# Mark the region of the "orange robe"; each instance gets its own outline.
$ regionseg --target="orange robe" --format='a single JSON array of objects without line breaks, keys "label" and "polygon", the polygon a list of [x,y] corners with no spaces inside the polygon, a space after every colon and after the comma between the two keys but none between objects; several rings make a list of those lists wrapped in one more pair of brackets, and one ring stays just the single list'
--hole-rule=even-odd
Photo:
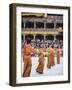
[{"label": "orange robe", "polygon": [[50,66],[53,66],[55,64],[54,59],[54,49],[53,48],[49,48],[47,49],[48,55],[48,62],[47,67],[50,68],[52,67]]},{"label": "orange robe", "polygon": [[41,51],[39,54],[39,63],[36,70],[38,73],[42,74],[44,69],[44,63],[45,61],[43,52]]},{"label": "orange robe", "polygon": [[54,49],[52,47],[51,51],[52,50],[51,56],[52,60],[51,59],[52,63],[51,61],[51,66],[55,65],[54,56]]},{"label": "orange robe", "polygon": [[31,54],[32,50],[32,46],[29,44],[30,45],[26,45],[24,48],[23,60],[24,64],[23,77],[29,77],[30,75],[32,65]]},{"label": "orange robe", "polygon": [[61,49],[57,48],[57,64],[60,64],[60,50]]}]

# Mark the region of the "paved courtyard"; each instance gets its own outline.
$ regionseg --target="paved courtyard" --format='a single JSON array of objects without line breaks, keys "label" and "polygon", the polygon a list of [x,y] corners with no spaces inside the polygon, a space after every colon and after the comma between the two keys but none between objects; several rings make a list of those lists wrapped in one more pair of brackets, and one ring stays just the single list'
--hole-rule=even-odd
[{"label": "paved courtyard", "polygon": [[[30,77],[37,77],[50,76],[56,76],[64,74],[63,73],[63,57],[60,57],[60,64],[57,64],[57,58],[55,56],[55,66],[52,66],[51,69],[48,69],[47,66],[47,57],[45,57],[45,62],[44,73],[42,74],[37,73],[36,70],[36,69],[38,65],[38,57],[32,57],[32,68]],[[22,67],[23,69],[23,65],[22,63]]]}]

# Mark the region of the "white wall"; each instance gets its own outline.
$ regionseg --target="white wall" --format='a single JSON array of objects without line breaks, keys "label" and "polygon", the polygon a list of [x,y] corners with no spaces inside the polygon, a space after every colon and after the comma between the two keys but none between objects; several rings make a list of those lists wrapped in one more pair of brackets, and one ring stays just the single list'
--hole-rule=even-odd
[{"label": "white wall", "polygon": [[[27,89],[32,90],[39,90],[37,89],[44,90],[44,89],[47,90],[49,89],[50,90],[54,89],[55,90],[59,89],[57,90],[71,90],[72,88],[72,82],[70,84],[64,84],[50,85],[36,86],[19,87],[12,87],[8,85],[9,79],[9,4],[12,3],[29,3],[34,4],[32,3],[37,4],[43,4],[54,5],[58,5],[56,6],[60,5],[60,6],[62,5],[71,6],[71,11],[72,11],[72,0],[0,0],[0,43],[1,41],[0,46],[0,90],[14,90],[12,89],[17,90],[29,90]],[[72,45],[72,40],[71,42],[71,47]],[[72,12],[71,12],[71,16],[72,16]],[[72,80],[72,79],[71,77],[71,82]],[[71,28],[72,30],[72,25]],[[72,52],[72,47],[71,50]],[[71,62],[72,65],[72,60]],[[72,71],[71,74],[72,76]],[[72,57],[70,58],[72,59]],[[71,32],[72,34],[72,31]],[[72,36],[71,37],[72,39]],[[72,69],[72,66],[71,67]]]}]

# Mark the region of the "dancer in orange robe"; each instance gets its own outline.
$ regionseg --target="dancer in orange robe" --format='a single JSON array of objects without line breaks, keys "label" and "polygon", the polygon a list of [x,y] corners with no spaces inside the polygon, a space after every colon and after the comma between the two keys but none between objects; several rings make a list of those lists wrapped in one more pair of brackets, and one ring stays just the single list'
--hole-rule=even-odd
[{"label": "dancer in orange robe", "polygon": [[32,63],[31,56],[32,49],[30,37],[29,39],[28,37],[27,42],[27,43],[24,47],[23,59],[24,65],[23,73],[23,77],[29,77],[31,72]]},{"label": "dancer in orange robe", "polygon": [[60,49],[61,48],[57,47],[57,64],[60,64]]},{"label": "dancer in orange robe", "polygon": [[37,72],[41,74],[42,74],[44,69],[44,65],[45,59],[44,58],[44,54],[42,50],[39,50],[39,55],[38,53],[39,59],[39,63],[36,69]]},{"label": "dancer in orange robe", "polygon": [[46,51],[48,52],[48,60],[47,67],[50,69],[52,65],[52,49],[49,45]]},{"label": "dancer in orange robe", "polygon": [[51,51],[52,49],[51,57],[52,61],[51,59],[52,63],[51,61],[51,66],[54,66],[55,65],[54,54],[54,46],[52,46]]}]

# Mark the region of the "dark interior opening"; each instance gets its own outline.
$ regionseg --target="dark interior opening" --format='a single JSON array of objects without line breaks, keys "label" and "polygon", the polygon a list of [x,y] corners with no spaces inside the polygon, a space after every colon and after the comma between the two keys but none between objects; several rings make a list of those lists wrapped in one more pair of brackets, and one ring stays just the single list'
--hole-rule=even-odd
[{"label": "dark interior opening", "polygon": [[44,28],[44,23],[42,22],[36,22],[36,28]]},{"label": "dark interior opening", "polygon": [[46,28],[54,28],[54,23],[46,23]]},{"label": "dark interior opening", "polygon": [[25,24],[25,28],[34,28],[34,22],[27,21]]}]

